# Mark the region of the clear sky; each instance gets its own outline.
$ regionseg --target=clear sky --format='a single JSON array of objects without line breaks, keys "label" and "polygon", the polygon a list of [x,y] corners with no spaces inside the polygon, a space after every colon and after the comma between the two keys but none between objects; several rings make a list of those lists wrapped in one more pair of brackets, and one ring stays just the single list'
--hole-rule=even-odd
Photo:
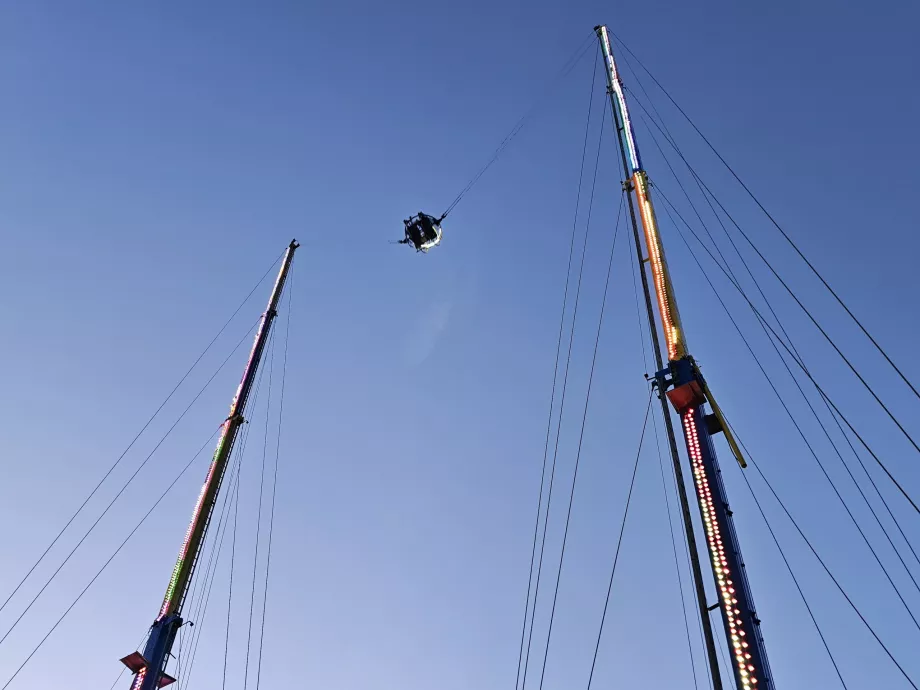
[{"label": "clear sky", "polygon": [[[4,334],[0,503],[0,596],[10,591],[250,288],[293,236],[303,243],[296,260],[284,432],[262,684],[347,690],[513,689],[557,331],[593,57],[590,51],[447,221],[443,245],[426,257],[390,244],[410,213],[442,211],[596,23],[608,22],[671,91],[911,377],[917,339],[916,188],[920,11],[909,2],[653,2],[260,2],[62,3],[14,0],[0,6],[0,316]],[[920,678],[920,630],[910,622],[675,234],[664,228],[689,342],[721,404],[818,548],[909,672]],[[585,686],[646,398],[628,248],[619,236],[544,687],[562,690]],[[10,688],[108,688],[156,613],[205,468],[200,458]],[[657,460],[650,444],[642,459],[593,687],[693,688]],[[7,679],[225,413],[246,354],[239,352],[0,650],[0,684]],[[722,447],[723,466],[778,688],[840,687],[740,476]],[[561,441],[543,594],[551,592],[618,194],[619,176],[609,131],[604,143]],[[780,241],[684,127],[679,135],[701,170],[915,435],[920,408]],[[907,687],[823,575],[772,502],[765,503],[851,688]],[[920,495],[917,457],[773,284],[770,290],[814,370],[914,495]],[[243,469],[229,684],[241,688],[260,455],[254,451]],[[263,308],[267,282],[78,524],[85,528]],[[227,562],[217,579],[192,685],[202,690],[221,687]],[[920,611],[919,595],[876,529],[869,533],[913,609]],[[638,140],[653,178],[676,199],[665,168],[641,124]],[[3,634],[43,581],[39,576],[0,615]],[[540,661],[550,600],[541,597],[533,656]],[[76,529],[37,573],[47,576],[80,535]],[[894,501],[906,533],[920,540],[917,515]],[[780,368],[762,336],[756,345],[771,373]],[[843,472],[826,443],[818,451],[839,478]],[[527,687],[538,687],[540,663],[532,665]],[[744,306],[721,280],[733,310]]]}]

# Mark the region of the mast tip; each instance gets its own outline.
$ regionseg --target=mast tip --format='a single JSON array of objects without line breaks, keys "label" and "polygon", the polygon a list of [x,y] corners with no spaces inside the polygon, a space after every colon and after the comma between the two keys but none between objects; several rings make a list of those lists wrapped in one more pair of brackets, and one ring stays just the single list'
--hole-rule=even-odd
[{"label": "mast tip", "polygon": [[297,241],[296,239],[292,239],[291,244],[290,242],[289,248],[294,249],[295,249],[301,246],[300,245]]}]

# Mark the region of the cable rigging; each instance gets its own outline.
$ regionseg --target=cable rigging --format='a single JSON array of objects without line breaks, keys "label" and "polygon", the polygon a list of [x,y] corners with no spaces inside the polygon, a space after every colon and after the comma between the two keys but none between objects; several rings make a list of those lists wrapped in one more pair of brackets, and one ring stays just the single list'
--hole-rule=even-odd
[{"label": "cable rigging", "polygon": [[253,561],[252,582],[248,623],[247,628],[247,648],[243,686],[244,690],[248,687],[249,666],[252,636],[252,624],[254,612],[257,573],[261,535],[261,523],[268,441],[268,427],[271,410],[271,395],[273,374],[274,352],[274,338],[272,338],[269,361],[268,374],[268,395],[266,407],[266,420],[263,439],[262,458],[257,512],[255,550]]},{"label": "cable rigging", "polygon": [[[238,495],[243,463],[252,427],[251,421],[243,428],[238,449],[233,449],[236,453],[236,468],[235,485],[231,483],[218,524],[217,530],[212,542],[211,553],[202,583],[198,591],[198,603],[196,608],[193,597],[193,615],[188,619],[196,621],[190,645],[191,653],[184,676],[185,688],[189,687],[192,672],[195,668],[194,663],[196,659],[204,622],[220,559],[229,513],[228,506],[234,494]],[[252,409],[257,410],[265,372],[264,368],[259,371],[252,400]],[[269,349],[274,339],[273,331],[269,336]]]},{"label": "cable rigging", "polygon": [[569,74],[589,50],[593,36],[584,40],[551,81],[541,95],[515,124],[498,146],[483,167],[478,170],[439,217],[421,212],[404,221],[404,237],[395,243],[410,245],[418,252],[426,253],[440,244],[443,232],[440,225],[485,173],[498,159],[507,147],[536,112],[542,103],[544,98],[561,79]]},{"label": "cable rigging", "polygon": [[3,610],[82,511],[142,435],[163,409],[216,342],[259,287],[281,258],[282,253],[274,261],[203,350],[136,434],[77,509],[71,516],[8,596],[0,606],[0,613]]},{"label": "cable rigging", "polygon": [[166,432],[105,508],[36,594],[32,598],[29,603],[0,639],[0,646],[5,641],[66,565],[77,551],[135,479],[172,432],[184,418],[191,408],[203,394],[250,334],[255,326],[252,327],[238,342],[216,370]]},{"label": "cable rigging", "polygon": [[497,160],[511,142],[542,104],[542,100],[561,79],[569,74],[589,50],[594,38],[593,33],[584,40],[555,76],[541,95],[515,124],[510,131],[500,143],[486,163],[467,183],[442,214],[440,218],[442,220],[456,207],[465,195]]},{"label": "cable rigging", "polygon": [[[750,453],[739,438],[741,444],[749,460],[749,466],[753,467],[767,487],[809,549],[847,602],[882,649],[914,690],[920,690],[917,685],[894,656],[847,593],[806,536],[759,466],[759,463],[755,463]],[[754,496],[756,496],[745,472],[740,472],[750,492]]]},{"label": "cable rigging", "polygon": [[[783,365],[822,431],[833,449],[848,475],[853,482],[858,492],[898,558],[918,592],[920,592],[920,588],[913,574],[907,565],[893,541],[888,531],[881,521],[849,467],[836,443],[802,388],[798,380],[776,344],[770,336],[765,325],[759,321],[763,318],[758,315],[758,321],[776,353]],[[801,429],[794,419],[790,410],[782,400],[777,389],[768,376],[767,379],[774,392],[780,400],[787,414],[793,422],[797,430],[802,437],[819,466],[822,472],[831,485],[835,493],[840,500],[851,519],[857,527],[867,544],[872,548],[862,530],[857,523],[855,518],[843,498],[827,471]],[[722,259],[724,266],[720,266],[738,290],[743,292],[743,288],[731,268],[705,224],[702,220],[698,211],[696,214],[707,234],[714,245],[716,251]],[[669,216],[672,210],[689,230],[697,241],[707,252],[712,260],[718,264],[719,262],[684,218],[663,191],[658,190],[663,199],[670,208],[665,209]],[[695,207],[693,203],[667,157],[653,132],[649,132],[662,157],[665,161],[676,182],[681,189],[693,209],[696,211]],[[792,341],[772,307],[748,268],[748,272],[774,317],[779,327],[785,335],[790,347],[794,348]],[[749,343],[745,339],[745,344],[761,370],[766,375],[762,364],[755,354]],[[804,363],[796,351],[795,356],[799,364],[804,367]],[[741,333],[740,328],[733,320],[733,324],[740,335]],[[703,270],[701,265],[694,254],[694,259],[701,270]],[[719,299],[727,314],[728,312],[727,306]],[[715,288],[707,276],[707,279],[714,292]],[[828,411],[833,415],[827,402],[825,401]],[[747,269],[747,264],[741,256],[742,261]],[[674,223],[673,217],[671,217],[672,223]],[[672,146],[676,147],[672,141]],[[682,238],[686,244],[686,239]],[[692,252],[688,244],[688,249]],[[680,232],[679,228],[676,229]]]},{"label": "cable rigging", "polygon": [[274,514],[281,440],[283,420],[284,398],[287,369],[288,351],[294,272],[293,267],[289,279],[288,306],[286,321],[279,404],[278,421],[272,485],[269,514],[268,541],[266,549],[266,562],[263,592],[263,604],[258,651],[258,659],[256,675],[256,690],[258,690],[260,684],[262,661],[262,655],[267,607],[269,580],[271,561]]},{"label": "cable rigging", "polygon": [[[701,183],[701,178],[682,153],[642,82],[629,63],[625,61],[655,114],[654,118],[635,92],[630,91],[644,112],[686,165],[702,195],[748,275],[792,350],[792,356],[803,369],[806,365],[776,312],[712,203],[710,196],[715,198],[711,190]],[[856,479],[838,447],[802,389],[798,381],[764,325],[760,324],[812,413],[886,538],[914,584],[920,589],[913,575]],[[828,402],[822,397],[822,402],[862,468],[891,519],[919,565],[920,559],[864,464],[861,458],[843,429],[837,415]],[[676,173],[653,131],[648,130],[665,162],[724,264],[723,270],[741,291],[739,281]],[[758,322],[763,317],[758,314]],[[718,262],[709,252],[714,261]]]},{"label": "cable rigging", "polygon": [[654,389],[650,388],[648,401],[643,422],[635,461],[633,467],[622,520],[619,532],[601,619],[586,690],[590,690],[596,666],[600,644],[604,627],[617,565],[630,506],[647,425],[650,413]]},{"label": "cable rigging", "polygon": [[192,465],[195,461],[213,440],[219,431],[219,427],[211,433],[208,439],[191,458],[157,499],[151,507],[106,561],[39,642],[13,674],[0,689],[6,690],[53,633],[61,623],[126,545]]},{"label": "cable rigging", "polygon": [[[578,474],[594,375],[607,300],[608,291],[624,202],[624,197],[621,197],[608,264],[590,368],[589,372],[579,436],[575,458],[572,480],[556,576],[546,642],[544,650],[539,687],[542,690],[544,681],[554,622],[563,565]],[[598,144],[598,158],[595,165],[594,178],[589,206],[587,223],[589,228],[591,218],[599,157],[604,130],[602,117],[601,132]],[[559,429],[557,429],[557,446],[559,435]]]},{"label": "cable rigging", "polygon": [[[565,403],[570,366],[581,291],[583,274],[590,231],[590,222],[586,226],[584,241],[581,253],[573,307],[572,319],[568,336],[568,342],[566,359],[563,371],[563,378],[554,447],[543,522],[544,526],[539,553],[530,623],[521,684],[522,690],[526,687],[526,679],[529,668],[529,661],[532,644],[535,617],[540,585],[542,577],[542,567],[548,529],[548,523],[554,486],[556,465],[558,457],[559,436]],[[599,140],[597,160],[595,166],[595,179],[600,150],[600,140]],[[579,200],[581,184],[579,184]],[[582,178],[580,173],[580,183]]]},{"label": "cable rigging", "polygon": [[[731,314],[696,255],[677,225],[671,216],[671,220],[717,298],[737,332],[795,428],[803,440],[810,453],[815,460],[853,524],[864,541],[916,627],[920,632],[920,625],[896,584],[837,488],[835,484],[780,393],[754,352],[746,337]],[[659,188],[658,193],[666,203],[665,209],[669,216],[671,211],[674,207]],[[702,242],[689,225],[686,225],[697,240]],[[685,220],[678,213],[678,217],[686,224]]]},{"label": "cable rigging", "polygon": [[876,340],[868,331],[813,265],[790,237],[713,145],[671,95],[628,47],[623,40],[611,32],[614,37],[649,76],[718,158],[725,167],[738,182],[755,203],[782,235],[787,242],[795,251],[835,299],[883,357],[915,395],[920,400],[920,393]]},{"label": "cable rigging", "polygon": [[[589,135],[598,60],[596,57],[589,94],[589,106],[586,120],[584,140],[578,179],[576,201],[567,262],[566,274],[555,355],[554,369],[544,448],[540,485],[536,515],[525,606],[516,676],[516,690],[520,687],[522,664],[524,657],[524,642],[528,626],[527,621],[531,605],[531,595],[543,497],[544,491],[555,398],[568,297],[571,276],[580,202]],[[541,544],[541,565],[543,548]]]},{"label": "cable rigging", "polygon": [[[677,549],[677,543],[673,525],[674,517],[671,510],[664,470],[664,461],[659,442],[660,434],[657,424],[657,417],[653,415],[652,419],[655,438],[655,445],[658,456],[660,470],[675,568],[675,573],[677,577],[679,597],[686,635],[691,672],[695,690],[699,690],[694,652],[686,606],[687,599],[684,590],[683,581]],[[637,319],[637,324],[643,367],[647,372],[649,368],[648,354],[646,349],[642,315],[641,311],[635,261],[629,260],[632,275]],[[701,622],[697,618],[697,627],[702,640],[703,634]],[[684,546],[682,553],[686,555],[686,543],[682,542]],[[672,469],[671,475],[672,479],[677,482]],[[704,667],[709,674],[709,667],[704,662]],[[713,685],[710,676],[709,685]]]},{"label": "cable rigging", "polygon": [[[835,414],[841,419],[869,453],[904,497],[911,505],[916,512],[920,513],[920,508],[855,428],[852,424],[818,383],[809,371],[771,325],[766,320],[741,287],[732,280],[731,276],[721,264],[713,257],[716,264],[726,275],[733,286],[737,289],[754,313],[770,332],[772,336],[789,354],[802,370],[823,398],[830,406]],[[730,216],[720,204],[720,208],[732,220]]]}]

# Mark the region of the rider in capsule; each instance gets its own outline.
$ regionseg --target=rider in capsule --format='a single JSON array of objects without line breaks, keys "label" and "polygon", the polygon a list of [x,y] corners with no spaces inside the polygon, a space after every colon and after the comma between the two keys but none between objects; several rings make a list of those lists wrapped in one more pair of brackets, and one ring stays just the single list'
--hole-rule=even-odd
[{"label": "rider in capsule", "polygon": [[420,211],[416,216],[404,221],[405,229],[405,238],[399,241],[400,244],[411,244],[418,251],[426,252],[431,248],[438,245],[441,239],[441,230],[440,223],[443,218],[436,218]]}]

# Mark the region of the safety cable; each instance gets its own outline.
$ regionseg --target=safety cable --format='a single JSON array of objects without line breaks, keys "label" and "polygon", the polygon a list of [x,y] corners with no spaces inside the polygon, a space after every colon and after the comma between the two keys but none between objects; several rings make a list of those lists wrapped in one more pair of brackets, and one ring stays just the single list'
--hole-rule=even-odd
[{"label": "safety cable", "polygon": [[[806,404],[834,451],[867,507],[886,538],[888,542],[898,559],[901,563],[918,592],[920,594],[920,586],[914,576],[894,542],[891,536],[879,517],[862,488],[857,481],[844,458],[840,449],[828,430],[825,424],[818,414],[782,353],[771,337],[764,324],[760,323],[760,325],[766,335],[768,340],[773,348]],[[703,220],[686,191],[679,177],[678,177],[654,133],[650,131],[649,133],[661,156],[665,161],[676,182],[693,209],[696,213],[698,219],[712,242],[724,265],[723,270],[730,279],[734,282],[736,289],[743,291],[740,282],[732,270],[726,258],[712,236]],[[795,349],[792,339],[786,331],[781,321],[769,302],[744,260],[739,251],[739,256],[754,283],[771,312],[779,327],[782,331],[794,352],[794,356],[799,364],[804,367],[804,362],[799,354]],[[691,232],[697,241],[707,252],[712,260],[718,264],[718,260],[706,246],[677,209],[675,205],[668,199],[664,192],[660,192],[661,196],[683,223]],[[796,425],[799,432],[802,436],[819,465],[822,471],[831,483],[831,485],[843,504],[855,525],[855,518],[849,510],[843,498],[831,480],[825,469],[805,437],[801,429]],[[763,369],[749,344],[748,349],[757,361],[759,366]],[[835,418],[829,405],[824,401],[826,407],[831,416]],[[792,418],[791,412],[786,408],[787,414]],[[670,210],[666,207],[669,216],[670,218]],[[741,331],[735,323],[736,330]],[[901,528],[900,527],[895,520],[897,528]],[[774,392],[779,395],[775,388],[774,386]],[[723,302],[723,308],[727,309]],[[758,322],[760,322],[760,316],[758,316]],[[864,539],[868,541],[863,534]],[[837,423],[839,428],[839,420]],[[671,218],[673,224],[673,217]]]},{"label": "safety cable", "polygon": [[231,622],[233,591],[233,581],[235,565],[235,558],[237,537],[238,519],[239,495],[239,482],[237,482],[233,498],[234,507],[233,528],[231,548],[227,614],[227,620],[224,651],[222,683],[222,690],[226,690],[226,685]]},{"label": "safety cable", "polygon": [[[542,690],[543,686],[552,634],[570,523],[587,419],[599,345],[609,289],[609,285],[625,199],[625,194],[620,200],[609,258],[603,294],[598,319],[598,323],[587,384],[584,406],[575,458],[570,492],[560,551],[559,561],[556,572],[555,584],[542,665],[539,687]],[[601,146],[605,130],[602,118],[598,147],[598,155],[595,164],[594,177],[588,210],[587,225],[590,226]],[[557,429],[557,446],[560,431]]]},{"label": "safety cable", "polygon": [[[567,386],[580,298],[583,274],[590,231],[590,208],[580,260],[573,310],[572,320],[569,331],[566,361],[563,371],[563,380],[560,398],[560,403],[550,475],[543,521],[544,525],[539,553],[530,623],[521,684],[522,690],[526,687],[526,679],[529,668],[529,660],[533,636],[536,607],[542,575],[542,569],[554,483],[559,444],[560,432],[566,398]],[[596,172],[600,157],[600,144],[603,134],[603,123],[606,110],[603,109],[601,129],[595,166],[595,175],[594,180],[596,184]]]},{"label": "safety cable", "polygon": [[591,688],[603,632],[613,584],[621,548],[639,463],[653,397],[653,390],[650,386],[648,401],[639,441],[636,457],[633,468],[618,537],[603,609],[586,690]]},{"label": "safety cable", "polygon": [[920,558],[914,548],[901,526],[900,522],[894,514],[887,500],[881,492],[878,486],[846,432],[843,428],[836,414],[832,412],[832,417],[851,450],[859,465],[865,474],[885,509],[919,566],[920,564]]},{"label": "safety cable", "polygon": [[58,619],[7,681],[0,690],[6,690],[67,616],[106,569],[160,504],[167,495],[178,482],[215,437],[219,431],[219,427],[211,433],[208,439],[189,460],[141,519],[130,532]]},{"label": "safety cable", "polygon": [[[671,215],[671,211],[674,207],[659,188],[658,193],[666,202],[665,209],[678,233],[731,322],[795,428],[818,465],[853,524],[864,541],[916,627],[920,632],[920,625],[895,582],[837,488],[835,484],[780,393],[765,369],[716,288],[681,230]],[[701,245],[705,247],[689,225],[687,227]],[[683,219],[678,212],[678,217]]]},{"label": "safety cable", "polygon": [[[207,530],[207,536],[213,535],[203,577],[190,577],[191,589],[181,600],[180,610],[185,610],[187,601],[190,613],[185,619],[191,626],[203,622],[213,583],[227,525],[229,521],[229,511],[233,500],[237,499],[241,480],[242,463],[247,447],[251,424],[246,422],[239,432],[239,443],[235,443],[231,451],[231,458],[225,471],[230,477],[230,484],[227,492],[223,493],[223,501],[219,510],[217,530]],[[185,667],[190,673],[195,661],[202,627],[198,625],[193,630],[188,641],[188,652]],[[254,410],[259,400],[264,370],[260,370],[256,382],[252,403]],[[188,678],[184,678],[180,670],[176,675],[179,680],[179,686],[188,687]],[[207,547],[203,542],[195,563]],[[213,508],[207,522],[209,526],[213,515]],[[220,481],[222,486],[225,477],[221,477]],[[180,646],[180,657],[184,650]]]},{"label": "safety cable", "polygon": [[[754,496],[754,500],[764,519],[770,532],[772,538],[777,547],[789,573],[792,578],[795,585],[811,619],[814,625],[824,647],[828,655],[837,675],[841,682],[842,685],[846,690],[847,686],[842,676],[836,660],[831,651],[826,640],[822,630],[816,619],[809,603],[803,592],[795,575],[790,565],[782,548],[779,543],[775,534],[771,526],[767,520],[762,508],[756,496]],[[718,244],[713,237],[709,232],[707,227],[699,213],[696,209],[692,201],[683,186],[680,180],[663,151],[659,143],[655,137],[653,132],[650,132],[655,144],[658,149],[661,156],[665,161],[673,176],[675,180],[683,192],[688,201],[696,214],[702,225],[706,231],[716,250],[719,254],[732,278],[734,278],[736,282],[739,282],[737,278],[731,270],[730,265],[725,257],[719,248]],[[792,345],[792,341],[789,337],[784,328],[781,321],[778,317],[772,306],[769,302],[753,275],[743,258],[738,251],[733,242],[732,241],[732,246],[734,247],[746,269],[748,273],[761,295],[774,317],[779,327],[783,332],[786,336],[790,344],[794,349],[794,345]],[[819,423],[824,430],[824,427],[817,415],[818,414],[814,411],[806,397],[806,401],[814,414]],[[676,144],[673,140],[673,137],[670,137],[672,146],[678,151]],[[721,225],[721,220],[715,212],[710,203],[710,207],[713,211]],[[784,359],[784,364],[786,364],[787,372],[788,370],[791,377],[792,373]],[[776,345],[771,341],[771,343],[776,350],[778,354],[780,353]],[[828,438],[831,442],[835,449],[837,450],[836,446],[830,438],[828,433]],[[670,135],[666,130],[665,135],[667,139]],[[697,236],[697,241],[700,242],[701,246],[704,246],[699,238]],[[842,463],[843,459],[838,450],[837,452],[840,457]],[[804,390],[803,392],[799,386],[799,389],[804,398]],[[637,83],[644,89],[640,83],[637,78]],[[726,231],[726,235],[728,236],[730,241],[731,241],[730,235],[728,235]],[[723,226],[723,232],[727,229]],[[667,203],[673,207],[673,205],[669,202]],[[723,308],[725,308],[725,304],[723,303]],[[763,331],[767,332],[765,327]],[[824,433],[827,434],[826,428]],[[661,125],[664,125],[663,120]],[[671,212],[668,212],[669,217]],[[749,351],[751,346],[748,346]],[[714,257],[711,258],[715,261]],[[672,217],[672,223],[674,222]],[[737,324],[735,324],[737,330]],[[793,377],[794,381],[795,379],[794,375]],[[739,290],[740,288],[740,282],[739,285]],[[677,212],[675,208],[675,213]],[[666,207],[666,211],[668,210]],[[744,337],[742,334],[742,338]],[[739,333],[740,335],[740,328]],[[871,511],[871,505],[870,508]],[[886,534],[887,537],[887,531]]]},{"label": "safety cable", "polygon": [[[201,629],[222,548],[226,526],[229,522],[230,508],[238,498],[243,452],[235,452],[235,459],[227,471],[231,473],[229,490],[225,494],[219,514],[216,529],[208,534],[214,536],[210,540],[210,548],[208,560],[204,570],[204,576],[198,578],[189,598],[191,613],[185,620],[183,627],[187,625],[193,629],[184,647],[180,647],[179,656],[186,655],[185,665],[178,669],[176,675],[178,680],[177,687],[188,687],[188,681],[196,658]],[[244,452],[246,439],[243,435],[241,447]]]},{"label": "safety cable", "polygon": [[[748,463],[760,477],[809,549],[840,592],[882,649],[911,686],[916,690],[920,689],[897,660],[844,589],[802,530],[758,464],[754,462],[750,452],[732,426],[727,422],[730,429],[745,453]],[[748,479],[746,472],[740,472],[750,492],[754,497],[755,493]]]},{"label": "safety cable", "polygon": [[263,595],[263,608],[261,620],[256,677],[256,690],[258,690],[260,684],[262,661],[262,655],[267,607],[269,579],[271,564],[272,543],[275,505],[283,419],[285,385],[286,381],[290,324],[292,305],[294,270],[292,265],[288,280],[288,307],[287,311],[280,392],[279,402],[278,423],[269,514],[268,539],[266,550],[266,562]]},{"label": "safety cable", "polygon": [[[647,116],[651,119],[657,119],[655,125],[672,147],[676,151],[692,174],[693,179],[731,246],[774,319],[782,334],[792,350],[791,355],[804,368],[804,363],[790,336],[747,262],[725,225],[720,215],[710,199],[712,191],[704,186],[699,175],[685,158],[638,74],[633,69],[628,59],[623,62],[644,94],[649,106],[655,115],[653,116],[642,102],[642,99],[628,88],[625,89],[635,97],[637,102]],[[831,407],[827,400],[822,396],[821,400],[869,481],[891,520],[903,539],[918,565],[920,565],[920,558],[892,510],[887,500],[881,492],[858,452],[849,438],[836,413]],[[819,420],[821,426],[852,479],[876,520],[879,524],[915,585],[917,584],[910,570],[904,562],[887,529],[883,525],[865,495],[842,456],[837,445],[830,437],[824,424]],[[657,140],[655,142],[661,154],[698,217],[729,272],[734,277],[734,273],[702,219],[683,187]],[[652,138],[656,139],[654,132],[648,131]],[[645,116],[640,115],[645,122]],[[818,415],[812,408],[813,414]]]},{"label": "safety cable", "polygon": [[576,201],[568,257],[556,349],[550,403],[547,421],[537,509],[536,514],[525,605],[516,675],[516,690],[519,688],[524,654],[524,644],[527,628],[527,621],[531,603],[531,595],[543,498],[556,390],[558,378],[560,357],[568,299],[580,202],[583,185],[584,168],[586,159],[597,72],[597,60],[596,58],[589,95],[589,105],[585,128],[585,133],[578,179]]},{"label": "safety cable", "polygon": [[[219,519],[217,533],[212,544],[211,558],[213,562],[213,570],[209,559],[199,597],[199,605],[195,616],[196,628],[191,649],[191,656],[187,669],[185,687],[188,688],[195,661],[205,618],[220,558],[229,512],[227,507],[231,497],[235,491],[233,486],[224,501],[223,513]],[[237,474],[236,481],[238,486],[241,481],[242,466],[252,426],[250,419],[240,439],[241,443],[237,455]],[[254,394],[251,400],[251,409],[257,410],[258,403],[265,373],[265,367],[259,369],[256,382]],[[271,347],[274,336],[274,330],[269,333],[267,347]]]},{"label": "safety cable", "polygon": [[[671,510],[664,470],[664,461],[660,445],[660,434],[657,424],[657,416],[653,415],[652,418],[661,475],[662,485],[666,506],[673,555],[678,584],[679,597],[686,635],[691,672],[693,678],[694,690],[699,690],[698,678],[686,605],[686,599],[677,548],[677,542],[673,526],[674,517]],[[649,371],[649,363],[645,340],[645,330],[640,303],[638,281],[635,261],[629,260],[633,282],[638,331],[642,356],[642,365],[645,370]],[[696,617],[699,632],[702,640],[702,622]],[[687,556],[686,543],[682,541],[683,547],[681,551],[683,555]],[[630,234],[631,245],[635,240],[634,236]],[[678,520],[683,519],[678,509]],[[704,664],[705,669],[709,672],[708,664]],[[669,475],[674,476],[673,467]],[[710,673],[709,681],[710,687],[712,683]]]},{"label": "safety cable", "polygon": [[73,514],[71,516],[1,605],[0,612],[3,610],[31,575],[101,487],[104,482],[119,465],[123,459],[162,410],[223,333],[284,254],[278,256],[204,349],[141,428]]},{"label": "safety cable", "polygon": [[[648,110],[638,95],[628,89],[644,112],[640,117],[647,123],[645,116],[655,121],[655,126],[685,163],[702,195],[748,275],[789,345],[793,359],[804,368],[805,364],[793,341],[728,230],[710,199],[714,192],[702,184],[700,176],[684,156],[641,80],[628,61],[623,61],[642,91],[654,116]],[[858,491],[904,567],[913,583],[920,589],[914,577],[893,541],[847,464],[837,444],[831,437],[824,424],[820,419],[776,345],[771,342],[819,424],[854,483]],[[871,484],[886,511],[917,562],[920,566],[920,558],[875,482],[843,428],[836,414],[828,402],[822,396],[821,400]],[[648,131],[676,181],[693,209],[731,276],[740,284],[731,267],[686,191],[653,131]],[[771,338],[765,327],[761,324],[767,336]]]},{"label": "safety cable", "polygon": [[562,78],[568,75],[580,61],[588,51],[594,39],[594,32],[581,43],[579,47],[566,62],[539,97],[515,124],[493,153],[491,157],[487,162],[470,180],[442,214],[441,221],[454,209],[468,191],[474,186],[490,167],[494,164],[505,149],[542,104],[542,100]]},{"label": "safety cable", "polygon": [[614,37],[649,76],[719,159],[724,166],[739,183],[746,192],[820,281],[874,346],[910,389],[919,400],[920,393],[882,347],[857,318],[836,292],[822,276],[790,237],[713,145],[671,95],[628,47],[623,40],[611,32]]},{"label": "safety cable", "polygon": [[765,524],[803,603],[839,679],[844,689],[848,688],[839,667],[809,602],[799,582],[767,516],[758,498],[754,492],[744,472],[739,467],[739,471],[743,477],[758,510]]},{"label": "safety cable", "polygon": [[186,653],[189,658],[184,668],[184,678],[179,678],[180,683],[184,688],[189,688],[191,675],[194,668],[203,627],[217,570],[223,550],[223,545],[229,521],[230,507],[238,496],[242,458],[242,454],[238,456],[235,476],[230,479],[236,480],[225,498],[212,545],[211,555],[204,574],[203,584],[199,591],[199,597],[197,613],[193,619],[189,618],[187,622],[193,629]]},{"label": "safety cable", "polygon": [[269,423],[271,415],[271,395],[273,379],[274,351],[274,339],[270,349],[268,373],[268,392],[266,402],[266,412],[261,464],[255,537],[255,548],[253,560],[252,581],[249,614],[247,629],[247,646],[244,675],[243,690],[248,687],[249,664],[251,655],[252,627],[255,601],[256,583],[261,537],[261,524],[268,442],[269,428]]},{"label": "safety cable", "polygon": [[5,641],[62,570],[72,557],[134,480],[176,427],[181,422],[192,407],[206,390],[255,327],[255,324],[240,340],[192,400],[162,437],[97,518],[36,594],[14,622],[0,639],[0,646]]},{"label": "safety cable", "polygon": [[[697,178],[725,215],[755,252],[761,260],[809,319],[874,399],[919,454],[920,446],[899,420],[877,394],[835,342],[799,298],[734,218],[698,175],[689,163],[684,159],[692,174]],[[677,150],[679,156],[683,157],[679,150]],[[803,364],[799,362],[800,367],[805,368]],[[655,121],[651,120],[654,125],[658,127]],[[788,351],[790,349],[783,343]]]},{"label": "safety cable", "polygon": [[771,333],[773,338],[785,349],[803,372],[808,378],[822,397],[845,424],[868,452],[916,512],[920,513],[920,508],[917,504],[869,445],[867,442],[818,383],[804,364],[798,359],[790,348],[763,316],[741,287],[736,285],[730,275],[720,263],[714,259],[715,263],[726,275],[730,282],[739,292],[750,308]]}]

